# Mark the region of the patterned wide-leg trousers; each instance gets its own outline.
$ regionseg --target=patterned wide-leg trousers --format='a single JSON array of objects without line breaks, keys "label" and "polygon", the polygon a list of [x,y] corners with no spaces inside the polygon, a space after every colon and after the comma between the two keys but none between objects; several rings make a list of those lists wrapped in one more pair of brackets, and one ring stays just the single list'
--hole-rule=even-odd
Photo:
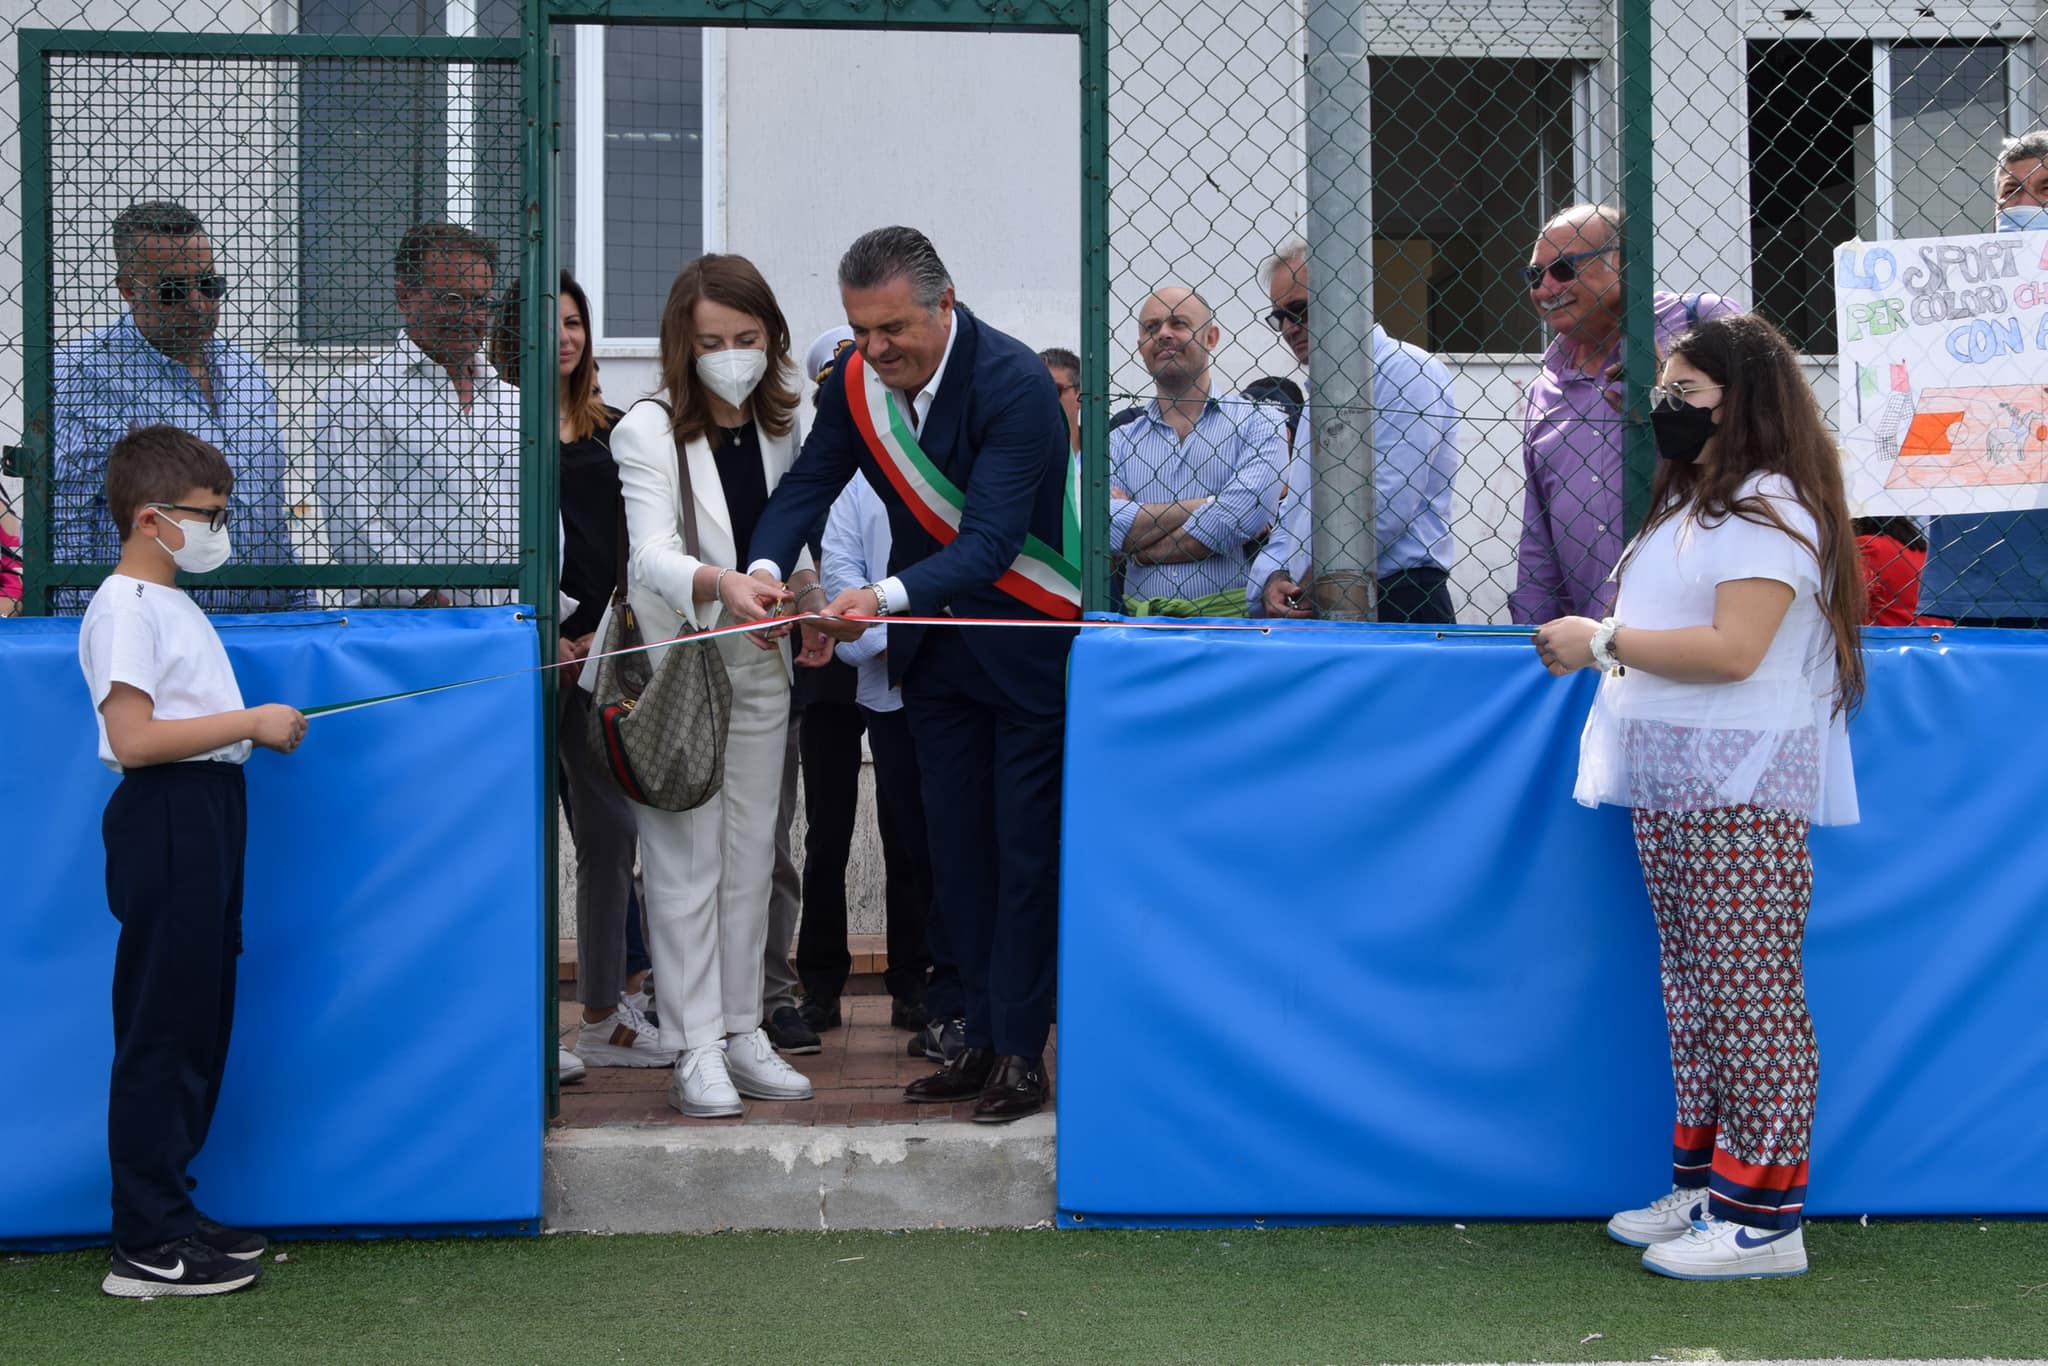
[{"label": "patterned wide-leg trousers", "polygon": [[1806,818],[1785,810],[1737,806],[1682,812],[1634,810],[1634,834],[1659,934],[1661,971],[1675,1083],[1674,1185],[1709,1188],[1709,1208],[1716,1217],[1761,1228],[1798,1227],[1807,1188],[1809,1142],[1818,1072],[1818,1051],[1804,993],[1802,952],[1812,881]]}]

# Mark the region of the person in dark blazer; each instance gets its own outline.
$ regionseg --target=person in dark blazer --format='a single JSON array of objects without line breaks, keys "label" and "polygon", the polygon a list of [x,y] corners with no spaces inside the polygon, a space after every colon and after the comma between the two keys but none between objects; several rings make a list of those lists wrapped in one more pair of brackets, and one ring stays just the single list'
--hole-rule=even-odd
[{"label": "person in dark blazer", "polygon": [[[795,606],[825,613],[827,631],[845,640],[864,630],[860,617],[941,615],[1034,623],[1077,619],[1080,600],[1068,430],[1052,378],[1033,350],[976,318],[956,302],[953,283],[931,243],[915,229],[889,226],[861,236],[842,257],[837,276],[857,351],[827,380],[803,451],[770,498],[751,541],[751,570],[774,586],[795,561],[804,535],[852,477],[867,477],[888,508],[892,545],[887,579]],[[922,779],[934,871],[929,946],[935,962],[956,969],[964,990],[964,1051],[905,1091],[911,1103],[976,1099],[975,1120],[1001,1123],[1041,1110],[1050,1095],[1042,1060],[1053,1013],[1058,901],[1059,806],[1069,630],[891,625],[888,678],[901,688]]]}]

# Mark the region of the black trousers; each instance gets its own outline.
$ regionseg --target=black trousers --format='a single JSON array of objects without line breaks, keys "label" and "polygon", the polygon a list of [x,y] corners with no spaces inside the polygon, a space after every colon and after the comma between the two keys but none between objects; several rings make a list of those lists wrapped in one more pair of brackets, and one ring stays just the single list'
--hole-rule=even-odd
[{"label": "black trousers", "polygon": [[125,773],[102,815],[108,904],[120,926],[112,989],[114,1048],[109,1094],[108,1139],[113,1182],[113,1235],[117,1246],[139,1250],[191,1235],[197,1223],[187,1168],[206,1142],[228,1056],[241,934],[246,818],[245,780],[240,765],[198,760],[150,766]]},{"label": "black trousers", "polygon": [[1053,1018],[1057,946],[1060,797],[1064,711],[1036,712],[1019,705],[991,679],[955,631],[928,632],[904,687],[906,710],[915,743],[932,852],[933,900],[928,936],[936,968],[955,968],[964,999],[967,1045],[1030,1058],[1042,1054]]},{"label": "black trousers", "polygon": [[808,1000],[837,1001],[851,972],[845,872],[856,822],[862,734],[866,733],[874,754],[879,824],[884,857],[889,968],[883,978],[892,998],[921,1006],[931,965],[925,934],[930,894],[930,870],[922,806],[917,802],[915,757],[901,712],[876,713],[850,703],[813,701],[806,705],[799,741],[806,817],[801,923],[795,962]]},{"label": "black trousers", "polygon": [[1443,624],[1454,623],[1456,618],[1446,570],[1436,568],[1416,568],[1396,571],[1379,579],[1377,617],[1380,622]]}]

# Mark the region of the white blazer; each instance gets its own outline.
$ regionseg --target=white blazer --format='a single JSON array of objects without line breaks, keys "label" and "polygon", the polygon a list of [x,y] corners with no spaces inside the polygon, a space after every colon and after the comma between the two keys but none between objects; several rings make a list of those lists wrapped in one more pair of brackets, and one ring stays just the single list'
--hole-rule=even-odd
[{"label": "white blazer", "polygon": [[[739,572],[745,547],[736,546],[728,508],[710,444],[701,438],[689,443],[686,450],[702,558],[690,556],[684,545],[674,441],[667,412],[654,402],[637,403],[613,429],[610,448],[621,475],[629,544],[627,595],[645,640],[653,641],[715,625],[723,607],[718,601],[696,603],[692,584],[698,567],[706,564]],[[759,431],[766,486],[771,494],[801,448],[800,424],[793,418],[791,430],[780,439]],[[787,639],[779,651],[786,672],[791,666]],[[812,568],[807,550],[800,558],[798,568]],[[650,662],[658,666],[663,650],[650,651]]]}]

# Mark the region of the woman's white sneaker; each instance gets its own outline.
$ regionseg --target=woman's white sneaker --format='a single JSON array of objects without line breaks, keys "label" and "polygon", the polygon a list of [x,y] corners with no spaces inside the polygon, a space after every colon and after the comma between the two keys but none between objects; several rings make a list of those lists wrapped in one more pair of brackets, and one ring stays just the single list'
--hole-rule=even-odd
[{"label": "woman's white sneaker", "polygon": [[811,1082],[777,1054],[765,1030],[759,1027],[747,1033],[733,1035],[728,1039],[726,1059],[733,1084],[741,1095],[760,1100],[808,1100],[814,1095]]},{"label": "woman's white sneaker", "polygon": [[687,1116],[703,1118],[739,1115],[745,1109],[728,1073],[725,1044],[721,1041],[686,1051],[674,1067],[669,1094],[669,1104]]},{"label": "woman's white sneaker", "polygon": [[614,1013],[600,1021],[582,1023],[573,1051],[590,1067],[666,1067],[678,1061],[678,1051],[661,1047],[659,1032],[633,1003],[633,997],[622,996]]},{"label": "woman's white sneaker", "polygon": [[1707,1280],[1793,1276],[1808,1270],[1802,1228],[1775,1230],[1754,1228],[1706,1215],[1695,1221],[1683,1235],[1648,1248],[1641,1259],[1646,1268],[1659,1274],[1680,1279]]},{"label": "woman's white sneaker", "polygon": [[1614,1240],[1633,1247],[1647,1247],[1676,1238],[1688,1231],[1694,1221],[1707,1213],[1708,1192],[1705,1187],[1675,1188],[1645,1207],[1616,1213],[1607,1223],[1606,1231]]}]

